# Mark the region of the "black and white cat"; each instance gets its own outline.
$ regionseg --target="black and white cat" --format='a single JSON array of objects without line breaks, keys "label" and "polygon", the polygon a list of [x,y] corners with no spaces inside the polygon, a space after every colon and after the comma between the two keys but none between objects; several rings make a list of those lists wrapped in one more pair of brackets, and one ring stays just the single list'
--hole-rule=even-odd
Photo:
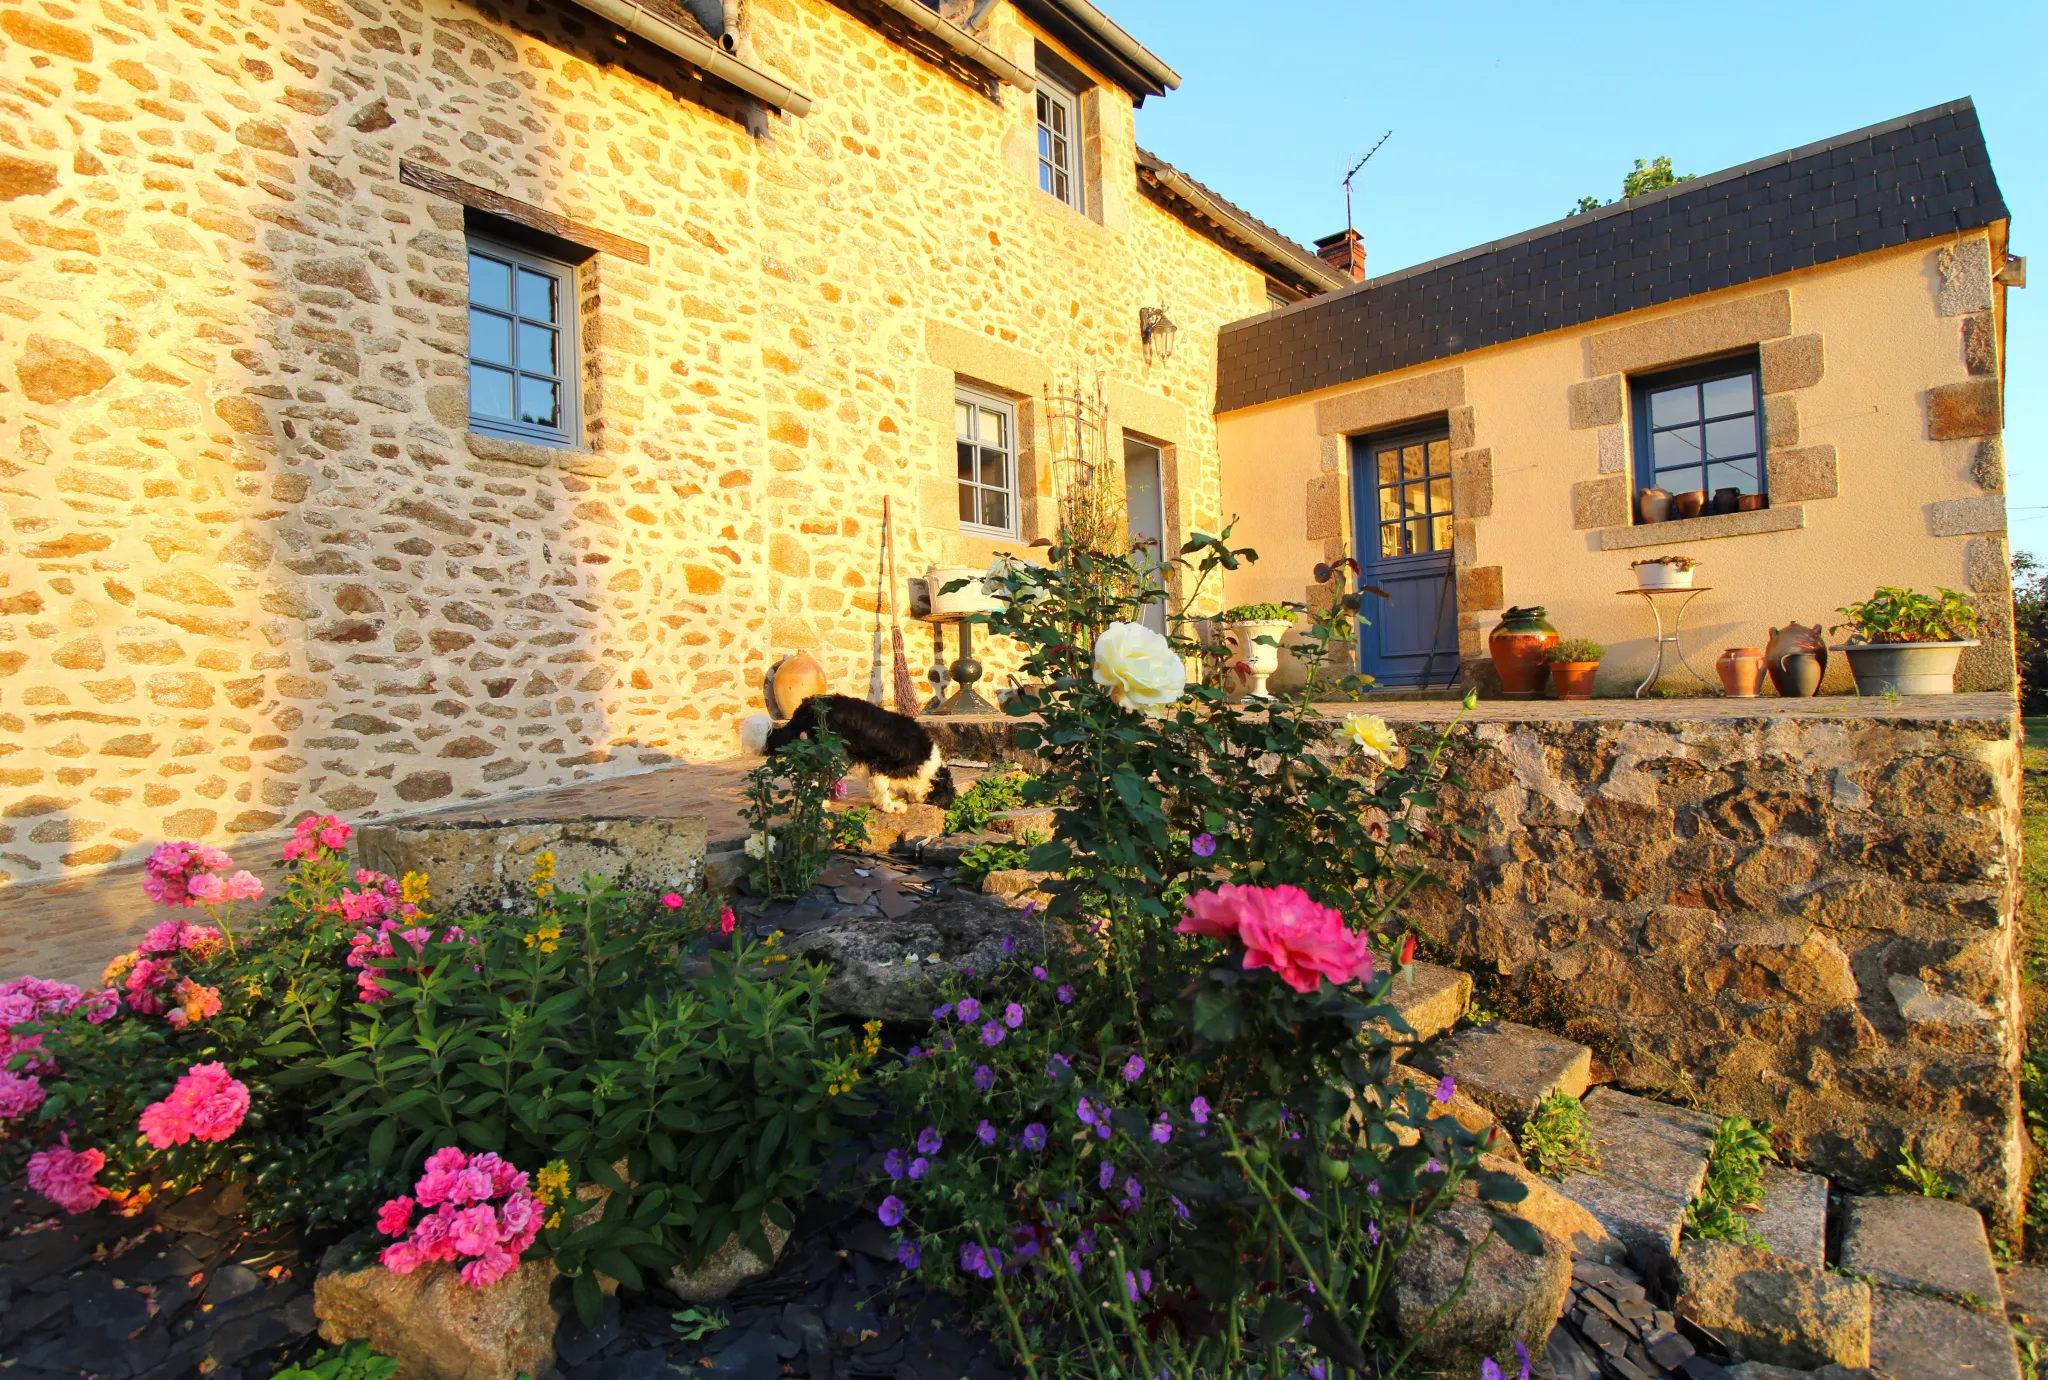
[{"label": "black and white cat", "polygon": [[872,802],[885,813],[906,813],[909,801],[949,807],[956,798],[955,784],[932,735],[918,720],[854,697],[828,693],[806,699],[784,725],[776,729],[768,715],[752,715],[740,725],[743,747],[753,755],[772,755],[801,736],[809,736],[821,721],[841,742],[854,766],[867,774]]}]

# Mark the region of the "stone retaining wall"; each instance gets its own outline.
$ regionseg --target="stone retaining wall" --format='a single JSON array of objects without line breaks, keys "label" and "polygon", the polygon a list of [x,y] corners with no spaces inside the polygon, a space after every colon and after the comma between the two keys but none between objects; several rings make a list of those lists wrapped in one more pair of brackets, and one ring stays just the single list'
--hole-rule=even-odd
[{"label": "stone retaining wall", "polygon": [[[1732,715],[1726,702],[1705,701],[1696,713],[1665,703],[1639,717],[1543,715],[1460,724],[1448,757],[1465,786],[1445,792],[1444,805],[1476,835],[1431,864],[1445,885],[1418,893],[1408,912],[1466,963],[1524,975],[1535,964],[1562,980],[1625,1087],[1773,1123],[1785,1153],[1855,1189],[1897,1187],[1893,1166],[1909,1150],[2008,1231],[2018,1223],[2024,1177],[2018,1077],[2021,1019],[2018,991],[2019,747],[2013,712],[1973,704],[1951,710]],[[1435,726],[1408,724],[1411,744],[1432,736]]]}]

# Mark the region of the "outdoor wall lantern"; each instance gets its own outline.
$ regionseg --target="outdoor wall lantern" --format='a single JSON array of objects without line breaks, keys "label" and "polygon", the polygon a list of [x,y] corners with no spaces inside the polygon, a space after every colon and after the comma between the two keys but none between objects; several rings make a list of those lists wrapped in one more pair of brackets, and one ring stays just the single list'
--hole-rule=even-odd
[{"label": "outdoor wall lantern", "polygon": [[1158,307],[1141,307],[1139,320],[1142,346],[1148,362],[1170,360],[1173,353],[1178,328],[1164,306]]}]

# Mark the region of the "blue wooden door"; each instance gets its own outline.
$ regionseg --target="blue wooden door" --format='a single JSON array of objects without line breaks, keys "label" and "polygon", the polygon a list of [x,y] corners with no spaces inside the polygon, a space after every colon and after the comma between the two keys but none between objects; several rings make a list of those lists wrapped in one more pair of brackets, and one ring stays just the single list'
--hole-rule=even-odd
[{"label": "blue wooden door", "polygon": [[1359,535],[1364,584],[1382,592],[1384,597],[1369,592],[1361,604],[1360,670],[1388,688],[1452,684],[1458,676],[1456,604],[1452,580],[1453,509],[1447,431],[1440,429],[1385,437],[1359,437],[1352,440],[1355,530]]}]

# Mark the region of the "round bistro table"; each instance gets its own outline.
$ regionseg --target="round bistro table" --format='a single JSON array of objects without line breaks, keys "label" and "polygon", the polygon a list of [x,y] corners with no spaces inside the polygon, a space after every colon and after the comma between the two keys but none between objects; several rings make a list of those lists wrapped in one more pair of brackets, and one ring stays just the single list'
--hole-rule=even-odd
[{"label": "round bistro table", "polygon": [[[1681,666],[1715,693],[1720,693],[1718,686],[1691,666],[1684,653],[1680,639],[1683,614],[1693,598],[1710,591],[1711,587],[1648,589],[1638,587],[1616,592],[1622,595],[1635,595],[1643,598],[1651,611],[1656,629],[1656,664],[1648,676],[1635,690],[1634,697],[1639,698],[1658,681],[1664,670],[1666,645],[1673,649]],[[1670,632],[1666,632],[1657,596],[1682,596],[1674,609]]]}]

